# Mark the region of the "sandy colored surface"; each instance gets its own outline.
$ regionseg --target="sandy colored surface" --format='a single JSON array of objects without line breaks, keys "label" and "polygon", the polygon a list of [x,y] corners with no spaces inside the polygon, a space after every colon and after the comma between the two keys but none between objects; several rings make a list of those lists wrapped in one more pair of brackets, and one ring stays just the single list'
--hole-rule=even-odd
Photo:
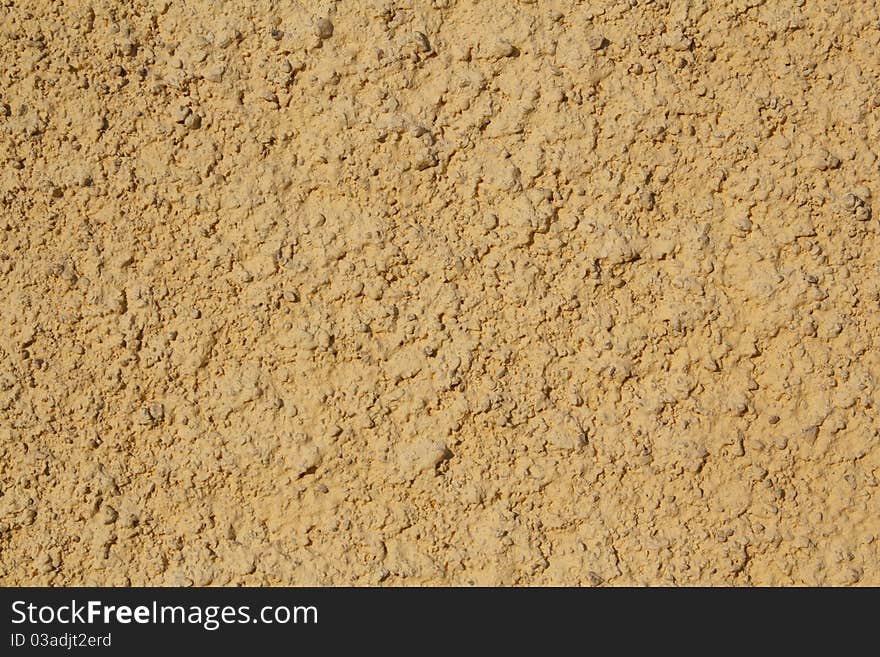
[{"label": "sandy colored surface", "polygon": [[875,2],[575,2],[445,0],[401,2],[12,2],[0,14],[0,584],[310,584],[355,585],[470,584],[880,584],[880,421],[880,227],[876,211],[880,138],[880,16]]}]

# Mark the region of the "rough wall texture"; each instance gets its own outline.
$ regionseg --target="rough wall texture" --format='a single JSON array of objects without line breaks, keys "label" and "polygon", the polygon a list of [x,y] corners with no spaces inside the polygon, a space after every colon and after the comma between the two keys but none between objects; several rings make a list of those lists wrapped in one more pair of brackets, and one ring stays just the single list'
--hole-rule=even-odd
[{"label": "rough wall texture", "polygon": [[0,584],[396,584],[880,584],[878,404],[880,400],[880,226],[875,212],[880,136],[880,16],[875,2],[633,0],[625,2],[414,0],[410,2],[3,1],[0,15]]}]

